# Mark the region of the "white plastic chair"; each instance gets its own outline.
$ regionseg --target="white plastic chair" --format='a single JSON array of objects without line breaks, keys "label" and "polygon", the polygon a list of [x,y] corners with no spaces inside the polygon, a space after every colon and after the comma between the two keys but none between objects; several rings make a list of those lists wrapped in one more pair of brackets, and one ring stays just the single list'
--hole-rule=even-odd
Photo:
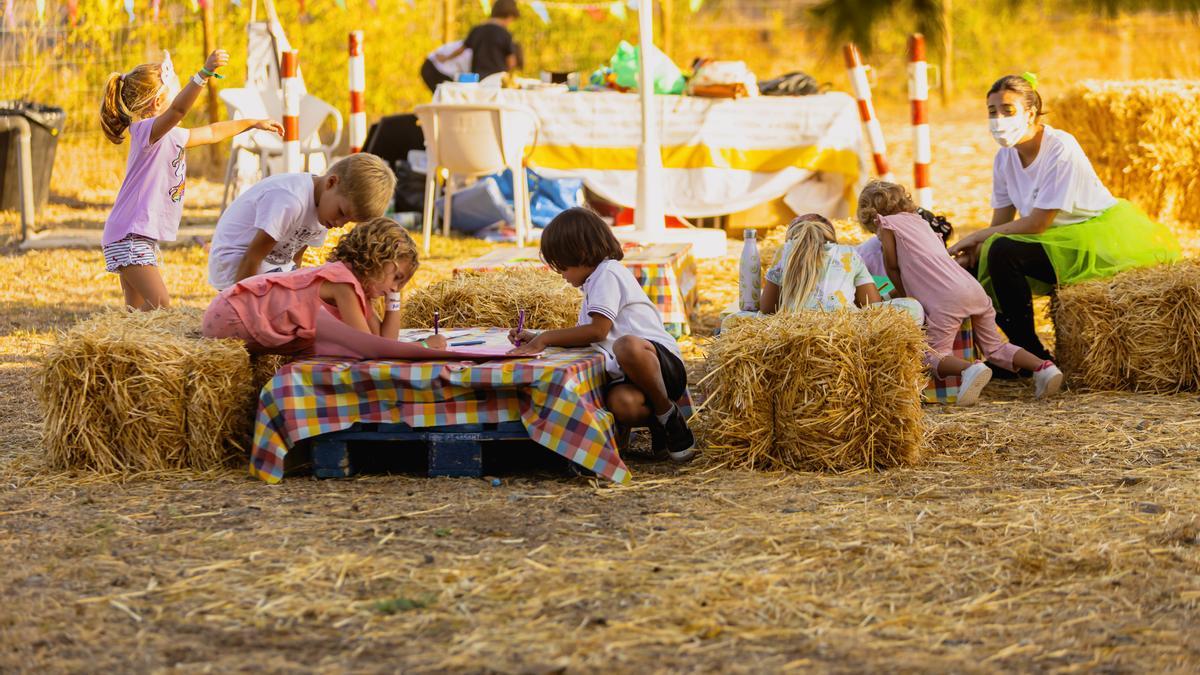
[{"label": "white plastic chair", "polygon": [[414,107],[424,136],[428,161],[423,220],[425,253],[429,255],[433,223],[434,206],[440,179],[444,184],[443,235],[449,235],[454,182],[442,176],[444,170],[451,176],[480,177],[511,168],[513,176],[515,224],[518,245],[523,247],[532,225],[530,214],[530,198],[523,161],[525,148],[536,144],[538,120],[533,111],[526,107],[501,104],[427,104]]},{"label": "white plastic chair", "polygon": [[[326,102],[310,94],[306,94],[301,98],[299,128],[304,166],[307,171],[312,155],[322,155],[328,160],[342,140],[343,118],[338,110]],[[246,151],[258,156],[261,175],[264,179],[273,172],[273,164],[281,165],[283,156],[283,140],[278,136],[268,131],[256,130],[234,136],[225,174],[225,182],[221,211],[225,209],[235,177],[240,153]],[[222,89],[219,96],[225,105],[229,119],[273,119],[282,121],[282,101],[278,96],[266,95],[258,90],[249,88]],[[320,132],[327,120],[332,120],[334,127],[331,142],[323,143]]]}]

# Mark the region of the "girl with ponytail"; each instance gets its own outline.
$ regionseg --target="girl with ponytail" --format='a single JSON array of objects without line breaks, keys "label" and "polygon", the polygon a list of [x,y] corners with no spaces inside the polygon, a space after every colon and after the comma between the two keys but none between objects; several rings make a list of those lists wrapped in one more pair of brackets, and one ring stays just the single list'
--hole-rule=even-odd
[{"label": "girl with ponytail", "polygon": [[161,64],[143,64],[124,74],[114,73],[108,77],[100,110],[100,124],[107,139],[119,145],[129,131],[130,145],[126,174],[104,229],[102,242],[107,270],[119,275],[127,307],[143,310],[165,307],[170,300],[158,268],[158,241],[174,241],[180,223],[186,178],[185,148],[221,142],[248,129],[261,129],[282,135],[282,125],[271,120],[231,120],[186,130],[177,126],[195,102],[209,77],[228,62],[228,53],[217,49],[181,90],[168,53]]},{"label": "girl with ponytail", "polygon": [[825,218],[816,214],[809,214],[795,218],[789,225],[785,237],[785,243],[779,258],[767,273],[761,304],[763,313],[794,312],[812,309],[830,311],[860,307],[881,301],[878,290],[864,263],[850,246],[838,245],[833,225]]}]

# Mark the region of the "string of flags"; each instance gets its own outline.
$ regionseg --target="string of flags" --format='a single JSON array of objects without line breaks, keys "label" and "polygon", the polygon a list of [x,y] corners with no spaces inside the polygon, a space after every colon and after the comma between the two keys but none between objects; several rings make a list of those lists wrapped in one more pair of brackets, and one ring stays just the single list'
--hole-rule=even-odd
[{"label": "string of flags", "polygon": [[[520,0],[544,25],[551,22],[550,8],[576,16],[586,15],[598,22],[610,17],[623,21],[628,17],[628,9],[637,10],[640,0],[605,0],[598,2],[594,0]],[[162,0],[122,0],[123,7],[130,23],[136,22],[136,3],[148,2],[154,21],[159,19]],[[4,0],[3,24],[9,32],[17,30],[14,0]],[[73,27],[79,17],[79,0],[66,0],[67,15]],[[39,23],[45,22],[46,0],[35,0],[36,17]],[[188,0],[191,10],[196,13],[215,0]],[[688,6],[691,12],[698,12],[702,7],[705,0],[688,0]],[[490,14],[492,0],[478,0],[485,15]],[[343,11],[348,10],[348,0],[333,0],[334,4]],[[378,0],[365,0],[372,11],[379,11]],[[307,12],[307,0],[296,0],[302,14]],[[241,8],[243,4],[242,0],[229,0],[231,5]],[[403,0],[410,9],[415,8],[415,0]]]}]

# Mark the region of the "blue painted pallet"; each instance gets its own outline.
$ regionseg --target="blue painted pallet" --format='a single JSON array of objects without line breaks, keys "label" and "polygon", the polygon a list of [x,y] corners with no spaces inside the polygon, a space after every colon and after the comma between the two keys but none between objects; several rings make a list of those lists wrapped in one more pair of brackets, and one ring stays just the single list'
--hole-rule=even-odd
[{"label": "blue painted pallet", "polygon": [[386,424],[368,424],[358,423],[348,429],[321,435],[312,439],[312,456],[315,475],[319,478],[344,478],[356,474],[348,448],[348,442],[355,441],[420,442],[425,444],[428,452],[428,476],[441,476],[478,477],[482,475],[482,446],[484,442],[507,441],[530,441],[528,433],[520,421],[498,423],[450,425],[437,427],[414,428],[404,423]]}]

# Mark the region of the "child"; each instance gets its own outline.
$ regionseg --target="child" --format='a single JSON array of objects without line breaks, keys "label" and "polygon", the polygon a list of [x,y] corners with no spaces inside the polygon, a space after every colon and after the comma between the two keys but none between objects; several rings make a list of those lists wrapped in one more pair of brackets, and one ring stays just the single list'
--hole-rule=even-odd
[{"label": "child", "polygon": [[[856,247],[855,250],[866,265],[870,273],[876,277],[886,277],[886,270],[883,260],[882,247],[878,236],[874,236]],[[953,227],[945,217],[918,207],[916,213],[929,223],[931,229],[941,237],[943,244],[948,246],[949,239],[953,236]]]},{"label": "child", "polygon": [[541,234],[540,249],[543,260],[573,286],[582,288],[584,296],[577,327],[536,333],[511,331],[510,338],[516,345],[513,354],[537,353],[550,346],[571,347],[590,345],[604,355],[608,373],[614,378],[605,390],[605,404],[622,427],[650,426],[655,452],[665,450],[674,461],[688,461],[694,456],[694,437],[675,402],[684,394],[687,382],[685,367],[675,340],[664,330],[661,315],[629,270],[620,263],[624,250],[609,228],[595,213],[579,207],[567,209],[554,218]]},{"label": "child", "polygon": [[481,80],[493,74],[512,71],[518,67],[518,52],[509,28],[515,20],[519,18],[519,11],[515,0],[496,0],[492,5],[489,20],[472,28],[463,42],[455,51],[448,53],[435,53],[432,57],[439,63],[447,63],[455,60],[467,50],[472,50],[471,71],[477,74]]},{"label": "child", "polygon": [[436,87],[443,82],[454,81],[458,74],[470,72],[472,56],[471,49],[463,49],[463,41],[457,40],[448,43],[431,52],[423,63],[420,70],[420,76],[431,93],[436,91]]},{"label": "child", "polygon": [[[400,324],[400,289],[409,281],[419,265],[414,241],[398,223],[386,218],[377,218],[360,224],[339,241],[326,265],[289,272],[259,275],[242,281],[220,293],[205,312],[202,329],[205,337],[242,339],[251,352],[366,358],[433,358],[447,355],[445,338],[435,335],[418,345],[396,341]],[[386,312],[381,323],[369,304],[370,299],[387,296]]]},{"label": "child", "polygon": [[926,312],[926,338],[930,351],[925,362],[941,376],[961,375],[957,403],[972,406],[991,377],[991,370],[983,363],[970,364],[950,354],[954,336],[966,318],[971,317],[975,341],[989,362],[1010,371],[1022,368],[1034,371],[1035,397],[1042,398],[1058,393],[1064,376],[1052,361],[1041,359],[1003,339],[995,324],[995,313],[989,298],[974,277],[950,257],[943,241],[916,212],[916,206],[902,186],[882,181],[871,181],[860,194],[857,218],[868,231],[879,234],[885,265],[898,297],[910,295],[920,301]]},{"label": "child", "polygon": [[304,252],[310,246],[323,246],[328,229],[339,228],[352,221],[361,222],[382,216],[393,197],[396,179],[386,162],[373,154],[357,153],[337,161],[320,177],[305,173],[279,174],[260,181],[232,202],[220,218],[213,235],[209,259],[209,283],[220,291],[244,279],[257,274],[292,270],[300,266]]},{"label": "child", "polygon": [[169,305],[169,296],[158,268],[159,241],[174,241],[180,224],[186,177],[185,148],[221,142],[248,129],[260,129],[282,134],[282,126],[272,120],[246,119],[220,122],[188,130],[177,126],[202,92],[208,78],[229,61],[225,50],[217,50],[208,56],[203,68],[181,90],[168,53],[162,63],[143,64],[124,74],[114,73],[108,78],[100,111],[101,125],[105,135],[113,144],[120,144],[128,128],[131,142],[125,177],[104,227],[102,242],[107,271],[119,274],[126,306],[147,311]]}]

